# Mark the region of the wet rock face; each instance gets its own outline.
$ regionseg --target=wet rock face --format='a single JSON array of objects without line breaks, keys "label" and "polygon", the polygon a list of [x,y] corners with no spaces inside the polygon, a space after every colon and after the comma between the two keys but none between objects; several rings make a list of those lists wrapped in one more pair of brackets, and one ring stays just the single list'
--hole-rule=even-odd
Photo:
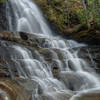
[{"label": "wet rock face", "polygon": [[20,35],[23,40],[28,40],[28,36],[25,34],[23,33],[25,32],[20,32]]},{"label": "wet rock face", "polygon": [[[51,65],[52,69],[54,68],[55,75],[56,75],[57,77],[56,72],[58,73],[59,71],[60,70],[55,67],[61,68],[59,67],[62,66],[64,66],[64,61],[62,60],[67,59],[68,58],[65,58],[63,59],[63,55],[62,57],[61,52],[60,50],[52,49],[45,48],[47,47],[45,46],[44,45],[46,41],[46,38],[38,37],[40,36],[33,35],[26,33],[23,34],[23,32],[0,32],[0,40],[1,38],[0,45],[0,62],[1,62],[3,63],[0,63],[4,65],[0,65],[0,66],[4,66],[9,67],[7,66],[5,61],[11,62],[9,64],[13,66],[15,66],[13,62],[12,64],[12,61],[9,61],[10,55],[17,55],[19,54],[15,53],[14,49],[13,49],[10,47],[14,44],[16,45],[23,44],[19,46],[26,46],[24,47],[30,48],[31,52],[32,50],[32,54],[34,57],[34,59],[42,60],[40,58],[40,56],[43,56],[45,60],[46,61]],[[99,72],[100,66],[99,67],[100,63],[100,55],[99,50],[100,52],[100,47],[98,46],[86,46],[88,47],[83,47],[73,48],[73,51],[71,48],[72,54],[74,49],[74,51],[78,51],[78,57],[79,57],[86,60],[91,66],[91,68],[95,68],[97,72]],[[68,62],[68,63],[70,67],[71,68],[73,68],[71,61]],[[54,60],[57,59],[59,58],[59,60],[60,60],[62,64],[59,66],[59,61],[56,61]],[[6,71],[7,73],[6,69],[4,69],[4,73]],[[1,57],[5,57],[7,59],[5,59]],[[89,70],[87,69],[83,68],[86,70]],[[71,69],[73,70],[74,70],[76,69]],[[10,75],[8,74],[7,74],[8,76]],[[1,41],[4,40],[6,41]],[[16,74],[16,69],[15,72]],[[49,44],[48,46],[50,46]],[[7,49],[8,48],[10,49]]]},{"label": "wet rock face", "polygon": [[100,45],[100,27],[99,29],[100,24],[98,25],[94,25],[94,27],[91,27],[91,28],[87,30],[88,29],[84,29],[81,31],[77,32],[70,35],[71,38],[75,39],[80,42],[88,43],[90,45]]},{"label": "wet rock face", "polygon": [[16,78],[15,80],[7,79],[0,79],[0,100],[29,100],[30,98],[30,94],[27,92],[29,91],[27,91],[22,87],[18,84]]},{"label": "wet rock face", "polygon": [[100,100],[100,90],[96,89],[93,90],[89,90],[82,93],[79,93],[79,95],[77,95],[74,97],[75,96],[71,97],[74,98],[70,100]]},{"label": "wet rock face", "polygon": [[[7,49],[0,46],[0,58],[1,56],[0,63],[0,77],[7,78],[11,78],[12,76],[11,77],[11,72],[9,71],[13,71],[12,74],[15,73],[15,76],[18,76],[18,73],[16,72],[16,68],[12,67],[14,66],[15,66],[15,65],[11,59],[9,52],[8,54],[7,51],[8,53]],[[11,67],[11,70],[9,70],[9,67]],[[11,50],[10,48],[9,50]],[[4,58],[4,56],[5,56],[5,57]]]},{"label": "wet rock face", "polygon": [[52,93],[54,96],[51,97],[51,96],[47,94],[48,95],[42,95],[40,96],[41,100],[68,100],[73,96],[71,94],[65,93]]},{"label": "wet rock face", "polygon": [[[31,100],[31,97],[30,99],[26,98],[29,97],[23,98],[26,96],[22,96],[27,94],[25,91],[26,91],[31,94],[33,93],[34,94],[36,93],[36,89],[38,86],[38,92],[41,99],[42,100],[52,100],[52,97],[49,95],[43,94],[43,89],[42,91],[41,86],[37,85],[37,83],[33,81],[29,80],[17,79],[15,80],[8,80],[7,78],[11,78],[14,79],[14,77],[19,77],[20,76],[17,69],[19,63],[16,63],[17,60],[21,60],[20,63],[23,68],[25,65],[22,60],[23,59],[22,55],[13,48],[13,46],[17,46],[21,47],[27,51],[28,49],[32,53],[33,59],[35,59],[41,62],[44,61],[45,61],[49,64],[54,77],[59,79],[61,81],[67,86],[69,90],[75,91],[82,90],[82,85],[83,87],[85,83],[87,83],[83,76],[79,76],[82,74],[77,74],[73,72],[71,73],[60,73],[64,71],[64,61],[68,60],[68,58],[67,57],[63,57],[62,52],[61,53],[60,49],[51,49],[45,48],[42,43],[45,43],[45,38],[39,38],[38,36],[34,35],[30,35],[26,33],[25,32],[22,36],[21,34],[23,34],[19,32],[13,33],[15,32],[0,32],[0,77],[5,78],[7,79],[6,80],[6,82],[4,78],[4,81],[0,80],[0,87],[1,91],[0,98],[1,100],[5,100],[5,97],[9,97],[12,100]],[[92,47],[86,46],[88,47],[83,47],[73,48],[69,49],[72,54],[75,53],[76,50],[78,54],[78,57],[86,60],[92,68],[99,72],[99,70],[95,67],[99,68],[100,62],[100,47],[94,46],[90,46]],[[73,95],[69,94],[57,93],[53,93],[54,96],[56,96],[62,100],[69,99]],[[69,60],[68,64],[70,67],[70,69],[74,71],[74,64],[73,66],[71,60]],[[91,88],[93,84],[94,83],[89,83],[86,88]],[[91,71],[91,70],[87,68],[84,67],[84,70],[92,72]],[[82,98],[78,100],[85,100],[83,96]],[[46,64],[47,63],[43,62],[44,65],[46,65]],[[81,78],[83,81],[80,82]],[[12,90],[8,89],[11,88]],[[23,87],[25,90],[24,92]],[[41,58],[42,56],[43,58],[43,59]],[[36,44],[38,45],[33,45]],[[74,85],[73,83],[74,80]],[[6,84],[7,86],[4,85]],[[93,99],[88,99],[91,100]],[[96,66],[95,64],[96,62]],[[48,66],[44,66],[46,67]],[[13,77],[11,77],[12,75]],[[15,81],[17,80],[17,82]],[[87,97],[86,95],[85,97]],[[37,98],[35,99],[37,100]],[[87,98],[86,100],[88,100]],[[61,68],[63,69],[60,69]],[[25,70],[26,72],[26,69]],[[20,91],[22,92],[19,92]],[[16,96],[17,95],[19,96]]]},{"label": "wet rock face", "polygon": [[6,1],[4,0],[5,2],[1,2],[0,0],[0,31],[8,30],[8,22],[6,17]]},{"label": "wet rock face", "polygon": [[[91,68],[96,69],[94,70],[100,74],[100,47],[98,46],[93,45],[95,46],[91,46],[76,48],[74,48],[74,50],[78,50],[78,56],[88,62],[90,67]],[[91,70],[89,69],[85,69],[84,67],[84,70]]]},{"label": "wet rock face", "polygon": [[81,98],[77,100],[99,100],[100,98],[100,94],[98,93],[96,94],[87,94],[82,97],[79,97]]}]

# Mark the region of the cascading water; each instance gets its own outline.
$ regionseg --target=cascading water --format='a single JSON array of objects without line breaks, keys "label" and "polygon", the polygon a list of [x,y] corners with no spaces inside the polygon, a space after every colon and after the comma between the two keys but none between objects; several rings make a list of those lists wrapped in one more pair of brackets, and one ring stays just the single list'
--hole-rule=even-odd
[{"label": "cascading water", "polygon": [[[60,80],[62,79],[59,80],[53,76],[52,69],[51,65],[46,61],[44,57],[37,52],[40,59],[35,59],[34,56],[31,51],[27,49],[20,46],[13,45],[11,48],[13,48],[17,54],[11,56],[12,60],[16,63],[16,68],[19,74],[19,76],[28,79],[35,80],[40,86],[42,90],[44,95],[46,95],[50,97],[54,100],[66,100],[61,98],[56,94],[68,94],[72,95],[72,92],[70,91],[82,91],[100,87],[100,82],[98,77],[96,74],[89,66],[84,60],[79,58],[77,52],[79,51],[72,51],[75,53],[71,53],[71,51],[69,51],[69,48],[72,48],[76,46],[81,46],[81,45],[71,40],[67,40],[67,41],[61,38],[56,38],[58,37],[52,38],[52,32],[46,23],[46,22],[38,8],[31,0],[9,0],[8,5],[9,11],[12,11],[9,9],[12,9],[14,20],[10,14],[10,12],[8,13],[9,27],[10,31],[20,31],[32,33],[42,33],[42,35],[40,35],[44,38],[47,38],[47,40],[44,45],[43,43],[43,48],[52,50],[50,52],[50,53],[52,56],[52,61],[53,61],[57,62],[58,66],[57,66],[60,71],[59,70],[59,74],[60,78],[64,78],[65,75],[66,82],[65,83]],[[61,59],[60,59],[55,51],[56,49],[59,50],[62,56],[62,59],[65,64],[63,65]],[[40,100],[39,94],[36,91],[37,97],[37,99],[35,100]],[[34,100],[34,99],[36,95],[34,94],[33,93],[32,100]],[[9,6],[10,4],[11,6],[11,7]],[[91,72],[91,73],[89,72],[90,70]],[[73,97],[72,100],[74,100]]]},{"label": "cascading water", "polygon": [[[8,6],[9,4],[8,10],[9,13],[7,15],[9,16],[7,16],[9,19],[9,27],[11,31],[20,31],[32,33],[41,33],[48,34],[52,34],[52,33],[47,24],[46,23],[46,22],[38,8],[32,1],[33,0],[9,0],[8,3],[9,1]],[[12,19],[11,13],[12,13],[13,13],[14,20],[13,17]],[[12,12],[10,13],[9,11],[10,11]]]}]

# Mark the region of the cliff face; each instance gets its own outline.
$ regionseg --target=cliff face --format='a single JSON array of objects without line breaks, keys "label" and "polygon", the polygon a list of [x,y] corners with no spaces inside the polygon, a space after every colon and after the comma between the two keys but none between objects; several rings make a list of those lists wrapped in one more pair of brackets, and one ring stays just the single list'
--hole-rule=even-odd
[{"label": "cliff face", "polygon": [[6,0],[0,0],[0,31],[7,30],[8,28],[8,24],[6,12]]},{"label": "cliff face", "polygon": [[[100,42],[100,27],[99,29],[100,23],[100,14],[99,5],[100,5],[98,0],[95,2],[89,2],[86,0],[82,0],[85,2],[83,2],[80,0],[49,0],[32,0],[35,1],[37,3],[42,10],[44,14],[47,19],[52,25],[56,27],[56,28],[61,34],[66,36],[67,37],[72,38],[80,42],[86,42],[92,44],[99,44],[98,41]],[[94,43],[93,41],[94,39]]]}]

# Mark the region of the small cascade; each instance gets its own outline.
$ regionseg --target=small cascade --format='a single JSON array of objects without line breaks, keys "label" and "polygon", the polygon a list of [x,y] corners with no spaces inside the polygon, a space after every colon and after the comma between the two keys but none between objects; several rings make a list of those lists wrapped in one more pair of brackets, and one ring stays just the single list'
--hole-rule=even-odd
[{"label": "small cascade", "polygon": [[[35,82],[37,85],[33,87],[32,85],[31,90],[33,91],[32,96],[32,100],[40,100],[45,98],[55,100],[63,100],[71,98],[75,98],[71,95],[74,95],[74,93],[78,95],[78,93],[94,89],[96,89],[100,88],[100,82],[98,76],[95,72],[84,59],[78,57],[78,51],[74,51],[74,49],[67,49],[70,47],[60,48],[54,48],[48,44],[48,48],[46,47],[40,47],[38,50],[36,48],[30,49],[18,44],[12,44],[8,42],[1,42],[0,44],[5,52],[5,59],[8,63],[8,69],[10,70],[11,76],[13,79],[15,75],[16,76],[14,72],[12,71],[17,70],[18,74],[18,76],[24,79],[31,81]],[[12,67],[9,63],[10,59],[13,64],[14,62],[14,67],[12,64]],[[41,43],[39,43],[40,45],[41,46]],[[68,97],[68,98],[66,97],[67,95]],[[0,55],[2,54],[1,52]],[[63,97],[64,99],[61,98]]]},{"label": "small cascade", "polygon": [[[6,47],[9,53],[10,57],[11,60],[15,63],[17,71],[20,77],[25,79],[29,79],[38,83],[38,87],[35,87],[36,89],[35,93],[32,96],[32,98],[38,98],[39,100],[40,96],[42,99],[41,95],[37,89],[40,87],[39,90],[41,89],[43,95],[48,96],[46,97],[51,98],[54,100],[60,100],[61,98],[57,96],[59,93],[69,95],[73,95],[73,91],[75,92],[87,90],[98,88],[100,87],[99,85],[100,83],[98,78],[96,74],[83,59],[78,58],[78,53],[74,52],[73,53],[67,49],[60,48],[60,49],[57,48],[59,51],[58,53],[55,49],[55,47],[53,50],[52,47],[48,49],[46,48],[42,48],[48,50],[51,56],[49,60],[49,57],[47,62],[45,54],[40,54],[40,53],[38,50],[37,53],[34,49],[34,52],[26,48],[19,45],[11,45],[10,47],[5,45],[5,43],[3,43],[3,46]],[[57,74],[57,76],[53,75],[57,72],[52,72],[56,69],[59,69],[59,71]],[[50,61],[52,62],[48,62],[50,59],[52,60]],[[10,52],[9,51],[10,49],[12,51]],[[91,73],[89,72],[91,69]],[[62,64],[67,63],[64,65]],[[58,57],[62,56],[61,57],[61,58]],[[92,81],[91,79],[92,77]],[[60,78],[57,78],[58,77]],[[33,89],[34,91],[34,88]]]},{"label": "small cascade", "polygon": [[[77,47],[84,46],[84,44],[80,44],[76,42],[77,41],[63,39],[62,37],[53,37],[53,33],[50,29],[36,4],[31,0],[8,0],[8,18],[10,31],[18,31],[30,33],[34,35],[36,35],[37,39],[36,40],[38,41],[35,41],[39,48],[38,50],[34,47],[33,51],[27,48],[17,44],[15,45],[5,45],[6,43],[1,44],[6,48],[8,54],[9,53],[11,61],[15,64],[15,69],[17,70],[18,74],[21,78],[28,79],[36,82],[38,86],[37,86],[32,89],[36,91],[32,94],[32,100],[44,100],[44,96],[47,100],[68,100],[72,97],[72,100],[74,100],[72,96],[80,92],[81,91],[88,90],[86,91],[93,89],[100,88],[100,82],[98,76],[93,69],[91,69],[88,63],[83,59],[79,58],[78,53],[78,51],[76,51],[72,48]],[[13,72],[11,76],[15,77]],[[10,67],[8,68],[12,71]],[[65,94],[66,95],[68,96],[66,98]],[[9,51],[11,50],[12,52]]]},{"label": "small cascade", "polygon": [[32,33],[43,33],[48,35],[53,33],[52,32],[49,28],[47,24],[45,19],[43,17],[39,9],[36,5],[36,4],[33,3],[32,0],[8,0],[8,8],[7,6],[8,10],[7,15],[9,23],[9,30],[12,31],[20,31]]}]

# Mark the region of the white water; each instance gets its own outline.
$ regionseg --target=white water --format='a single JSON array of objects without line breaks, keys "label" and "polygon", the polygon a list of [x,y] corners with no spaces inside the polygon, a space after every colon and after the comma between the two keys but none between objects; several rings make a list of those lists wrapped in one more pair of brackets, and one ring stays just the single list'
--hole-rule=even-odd
[{"label": "white water", "polygon": [[[13,12],[15,17],[14,20],[15,20],[14,24],[16,24],[15,28],[13,24],[12,26],[11,18],[9,14],[8,13],[9,18],[8,16],[10,23],[9,21],[10,30],[15,31],[20,31],[32,33],[39,33],[48,34],[46,35],[52,34],[52,31],[51,31],[46,23],[46,22],[37,6],[31,1],[33,0],[9,0],[10,3],[13,9],[13,10],[12,14]],[[9,9],[10,11],[10,8]]]},{"label": "white water", "polygon": [[[40,33],[44,34],[41,36],[48,39],[47,40],[44,45],[44,48],[46,48],[46,45],[48,45],[48,47],[51,51],[50,52],[52,56],[52,60],[54,60],[58,65],[58,69],[60,69],[60,74],[65,76],[65,78],[67,81],[67,83],[66,84],[62,82],[62,81],[55,78],[54,77],[52,71],[51,65],[47,62],[45,60],[43,56],[42,56],[38,53],[42,60],[34,59],[34,54],[32,57],[32,52],[29,50],[25,48],[23,48],[19,46],[15,46],[11,47],[22,57],[19,59],[12,57],[12,58],[17,64],[17,69],[20,76],[21,77],[28,79],[35,80],[40,86],[42,90],[44,95],[48,95],[49,96],[54,100],[61,100],[61,98],[59,97],[57,97],[57,93],[64,93],[72,95],[71,92],[73,90],[79,92],[77,91],[82,91],[90,89],[92,89],[100,87],[100,82],[98,77],[94,71],[90,72],[84,69],[90,69],[89,65],[82,59],[79,58],[77,52],[71,53],[72,52],[68,50],[68,48],[72,48],[78,46],[82,46],[74,41],[70,40],[65,41],[64,39],[60,38],[52,38],[52,32],[48,26],[46,22],[38,8],[31,0],[9,0],[11,5],[12,6],[15,18],[15,22],[16,26],[14,28],[11,21],[12,16],[11,18],[10,14],[8,18],[9,22],[10,30],[13,31],[20,31],[32,33]],[[60,50],[60,53],[63,55],[62,60],[64,59],[65,64],[63,67],[62,63],[63,63],[59,58],[57,54],[52,48]],[[43,100],[39,98],[39,94],[36,92],[38,100]],[[35,93],[34,95],[33,93],[33,100],[34,100]],[[72,97],[72,100],[74,100],[74,97]],[[74,89],[71,90],[70,87]],[[62,78],[64,77],[62,76],[61,76]],[[71,87],[70,85],[71,82]]]}]

